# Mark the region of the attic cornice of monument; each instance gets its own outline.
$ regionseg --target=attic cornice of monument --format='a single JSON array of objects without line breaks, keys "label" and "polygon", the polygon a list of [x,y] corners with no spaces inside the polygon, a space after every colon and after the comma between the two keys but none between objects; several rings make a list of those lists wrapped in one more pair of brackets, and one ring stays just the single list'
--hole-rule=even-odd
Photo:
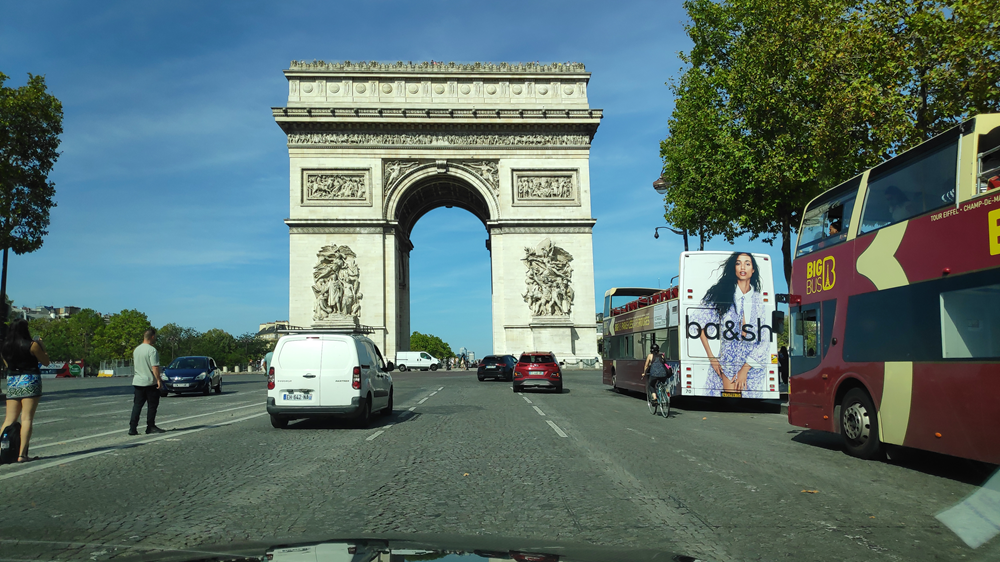
[{"label": "attic cornice of monument", "polygon": [[506,106],[502,108],[470,108],[466,107],[450,108],[356,107],[272,107],[272,115],[277,120],[289,120],[295,118],[303,118],[313,120],[355,120],[408,121],[426,119],[446,119],[450,122],[456,121],[507,120],[531,121],[536,120],[559,122],[559,120],[580,121],[600,121],[603,117],[603,109],[543,108],[519,108]]},{"label": "attic cornice of monument", "polygon": [[456,74],[539,74],[581,75],[589,77],[590,73],[586,71],[584,64],[575,62],[543,64],[535,62],[521,63],[502,63],[480,62],[466,63],[426,61],[405,63],[401,61],[386,63],[375,61],[367,61],[353,62],[349,61],[331,62],[317,60],[309,61],[292,60],[284,75],[302,72],[315,73],[319,72],[350,73],[357,73]]}]

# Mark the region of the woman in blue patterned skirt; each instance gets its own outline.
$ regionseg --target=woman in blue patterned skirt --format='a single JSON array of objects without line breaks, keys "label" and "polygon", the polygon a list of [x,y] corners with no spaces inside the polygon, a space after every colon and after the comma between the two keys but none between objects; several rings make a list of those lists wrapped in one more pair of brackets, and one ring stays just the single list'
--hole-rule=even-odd
[{"label": "woman in blue patterned skirt", "polygon": [[6,417],[0,432],[20,419],[21,426],[20,439],[20,448],[18,462],[26,462],[35,459],[28,456],[29,443],[32,431],[33,418],[42,393],[41,378],[39,364],[49,364],[49,359],[40,338],[32,342],[26,320],[21,319],[14,322],[8,329],[8,335],[0,350],[0,354],[8,370],[8,379],[6,403]]}]

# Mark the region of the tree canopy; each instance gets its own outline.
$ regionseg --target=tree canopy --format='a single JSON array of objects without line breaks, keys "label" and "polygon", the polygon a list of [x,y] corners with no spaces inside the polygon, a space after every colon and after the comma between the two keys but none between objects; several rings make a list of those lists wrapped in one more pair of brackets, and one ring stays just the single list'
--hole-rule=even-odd
[{"label": "tree canopy", "polygon": [[[91,309],[85,309],[68,318],[54,319],[43,318],[31,320],[28,325],[32,335],[43,337],[50,358],[55,362],[82,360],[89,366],[96,368],[103,360],[130,360],[135,347],[142,342],[143,333],[149,325],[145,314],[135,310],[124,310],[105,319],[102,315]],[[165,366],[176,357],[190,355],[204,355],[212,357],[221,365],[243,365],[260,359],[274,347],[274,342],[257,338],[255,333],[248,333],[235,337],[220,329],[213,329],[203,333],[171,323],[159,328],[155,345],[159,351],[161,363]]]},{"label": "tree canopy", "polygon": [[901,150],[921,142],[971,114],[1000,109],[1000,31],[986,3],[945,1],[759,0],[689,0],[684,3],[691,20],[686,29],[694,44],[690,52],[680,55],[687,68],[670,86],[676,98],[667,138],[662,142],[663,176],[669,186],[665,199],[665,220],[678,227],[723,236],[730,241],[743,234],[769,242],[781,238],[786,282],[790,278],[792,230],[797,229],[803,206],[816,195]]},{"label": "tree canopy", "polygon": [[55,184],[48,180],[48,175],[58,157],[59,136],[62,132],[62,106],[58,99],[47,92],[44,77],[29,75],[27,85],[16,88],[5,86],[7,76],[0,72],[0,248],[12,249],[17,255],[32,252],[41,247],[49,222],[49,211],[54,205]]},{"label": "tree canopy", "polygon": [[455,355],[448,344],[438,337],[430,334],[422,334],[415,331],[411,334],[410,343],[410,350],[417,351],[425,351],[434,357],[441,359],[453,357]]}]

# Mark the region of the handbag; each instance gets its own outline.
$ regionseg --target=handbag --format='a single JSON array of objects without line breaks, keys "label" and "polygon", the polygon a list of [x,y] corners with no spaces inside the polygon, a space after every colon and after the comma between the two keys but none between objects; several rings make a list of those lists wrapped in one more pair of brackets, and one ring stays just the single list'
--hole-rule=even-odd
[{"label": "handbag", "polygon": [[2,430],[0,434],[0,464],[8,464],[16,462],[20,451],[20,442],[21,424],[16,421]]}]

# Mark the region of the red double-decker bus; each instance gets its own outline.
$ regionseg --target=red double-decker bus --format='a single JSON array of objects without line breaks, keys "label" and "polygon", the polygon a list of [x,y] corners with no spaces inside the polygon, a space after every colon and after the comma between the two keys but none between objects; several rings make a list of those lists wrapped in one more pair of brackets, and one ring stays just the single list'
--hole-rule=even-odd
[{"label": "red double-decker bus", "polygon": [[875,167],[815,198],[804,211],[792,270],[791,299],[789,422],[794,425],[842,434],[846,452],[865,459],[879,456],[886,443],[1000,464],[1000,114],[979,115]]}]

